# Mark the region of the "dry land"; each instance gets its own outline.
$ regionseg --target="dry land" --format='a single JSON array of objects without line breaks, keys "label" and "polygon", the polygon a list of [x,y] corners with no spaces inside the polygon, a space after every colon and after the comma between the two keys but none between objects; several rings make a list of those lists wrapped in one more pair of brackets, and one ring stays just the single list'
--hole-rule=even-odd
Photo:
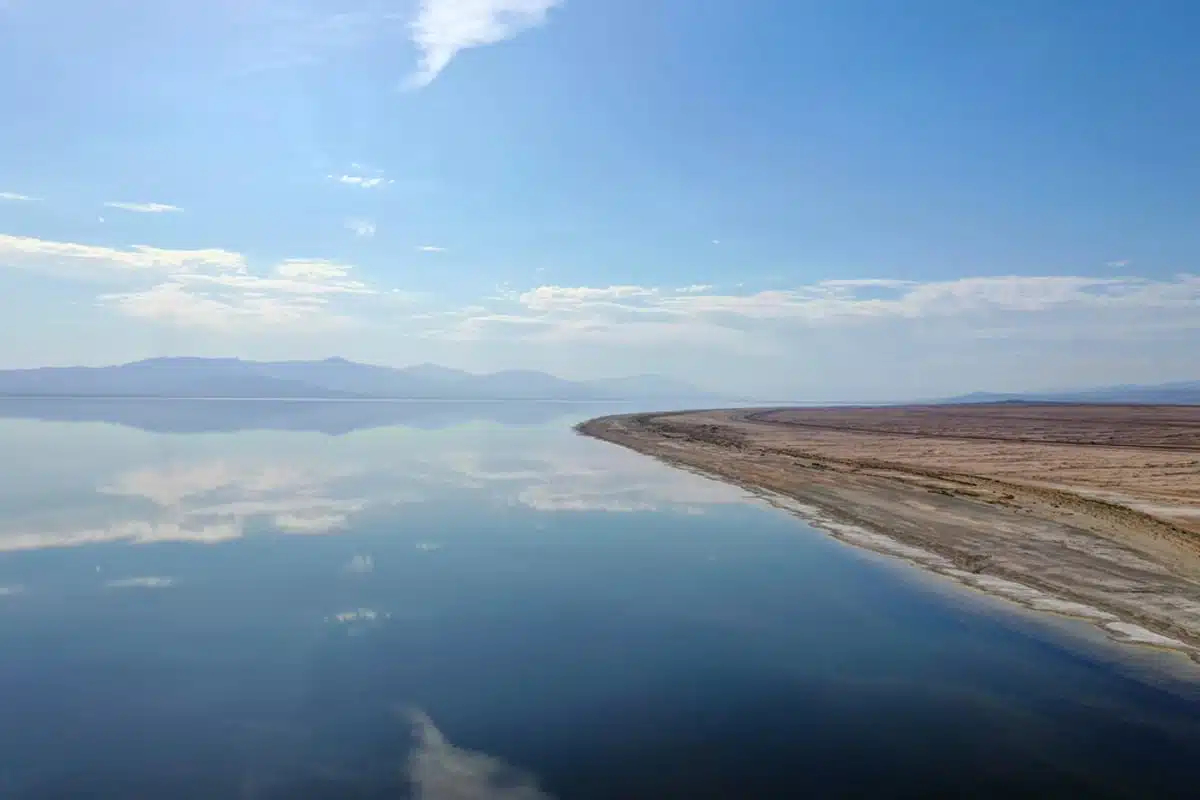
[{"label": "dry land", "polygon": [[764,494],[798,511],[838,537],[861,546],[896,555],[980,589],[1037,608],[1091,619],[1115,638],[1177,649],[1200,661],[1200,406],[1131,406],[1004,403],[989,405],[829,408],[743,409],[622,415],[591,420],[579,426],[581,432]]}]

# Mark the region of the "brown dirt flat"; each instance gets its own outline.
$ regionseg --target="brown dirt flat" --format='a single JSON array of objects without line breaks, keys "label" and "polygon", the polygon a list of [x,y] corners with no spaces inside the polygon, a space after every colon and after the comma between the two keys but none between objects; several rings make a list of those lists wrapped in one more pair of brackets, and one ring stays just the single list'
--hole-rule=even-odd
[{"label": "brown dirt flat", "polygon": [[903,467],[929,469],[1076,492],[1080,496],[1106,500],[1138,510],[1196,534],[1194,544],[1200,544],[1200,406],[997,405],[843,409],[785,409],[743,414],[740,420],[770,425],[768,438],[777,445],[810,447],[830,456],[867,461],[883,459]]},{"label": "brown dirt flat", "polygon": [[[1200,654],[1200,407],[1033,404],[998,404],[869,408],[742,409],[619,416],[590,421],[579,427],[584,433],[745,486],[782,494],[841,520],[885,534],[894,541],[936,554],[953,566],[938,571],[1000,578],[1093,608],[1190,644]],[[985,589],[982,577],[966,580]]]}]

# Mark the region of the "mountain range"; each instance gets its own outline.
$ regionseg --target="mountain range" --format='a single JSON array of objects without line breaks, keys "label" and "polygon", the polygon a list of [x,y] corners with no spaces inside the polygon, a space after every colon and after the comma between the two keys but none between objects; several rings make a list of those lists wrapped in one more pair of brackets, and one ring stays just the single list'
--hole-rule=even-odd
[{"label": "mountain range", "polygon": [[1040,402],[1103,403],[1166,404],[1189,405],[1200,404],[1200,381],[1183,381],[1149,385],[1139,385],[1129,384],[1069,391],[1016,393],[999,393],[977,392],[949,399],[943,402],[955,403]]},{"label": "mountain range", "polygon": [[[322,360],[261,362],[230,358],[165,357],[103,367],[49,367],[0,371],[0,397],[149,398],[177,398],[382,399],[478,401],[514,400],[631,401],[668,401],[692,404],[715,404],[735,402],[737,398],[709,392],[681,380],[652,374],[575,382],[538,371],[514,370],[478,374],[429,363],[400,368],[359,363],[336,357]],[[976,392],[939,401],[949,403],[1047,402],[1200,404],[1200,380],[1148,385],[1130,384],[1068,391],[1002,393]]]},{"label": "mountain range", "polygon": [[716,400],[720,397],[682,381],[658,375],[641,375],[603,380],[573,381],[534,371],[516,370],[477,374],[432,364],[396,368],[358,363],[337,357],[318,361],[257,362],[233,358],[170,357],[149,359],[119,365],[98,367],[51,367],[0,371],[0,396],[46,397],[277,398],[461,400],[631,400],[649,399]]}]

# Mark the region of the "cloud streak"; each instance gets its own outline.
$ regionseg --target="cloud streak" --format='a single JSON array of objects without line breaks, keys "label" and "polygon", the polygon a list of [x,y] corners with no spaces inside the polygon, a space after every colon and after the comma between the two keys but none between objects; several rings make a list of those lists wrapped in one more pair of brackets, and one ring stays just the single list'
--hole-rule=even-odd
[{"label": "cloud streak", "polygon": [[411,88],[419,88],[431,84],[460,51],[504,41],[545,22],[548,12],[563,0],[421,0],[417,16],[410,24],[411,40],[420,52],[418,68],[408,81]]},{"label": "cloud streak", "polygon": [[523,292],[509,292],[489,306],[461,312],[457,324],[441,332],[449,339],[472,340],[503,334],[525,339],[594,340],[623,341],[635,332],[650,339],[671,340],[694,336],[705,341],[745,345],[744,334],[756,329],[777,332],[791,329],[956,319],[969,326],[1019,315],[1029,319],[1071,319],[1098,314],[1118,315],[1121,319],[1200,328],[1200,275],[1181,274],[1172,279],[1102,278],[1075,276],[995,276],[928,282],[881,279],[829,280],[786,289],[724,294],[705,284],[672,289],[633,285],[597,287],[538,286]]},{"label": "cloud streak", "polygon": [[175,205],[153,202],[147,202],[143,203],[131,202],[110,201],[103,204],[107,207],[135,213],[182,213],[183,209]]},{"label": "cloud streak", "polygon": [[0,235],[0,265],[90,282],[133,284],[129,289],[98,294],[97,303],[129,316],[182,327],[233,330],[297,325],[325,327],[345,324],[348,319],[330,311],[332,297],[376,295],[376,290],[351,277],[352,266],[325,259],[287,259],[274,265],[264,274],[254,272],[244,254],[217,248],[179,250],[137,245],[125,248]]},{"label": "cloud streak", "polygon": [[701,286],[672,291],[640,286],[579,287],[542,286],[518,295],[518,304],[533,312],[559,312],[609,306],[629,312],[657,311],[681,318],[720,314],[757,318],[788,318],[812,323],[849,320],[951,316],[990,311],[1038,312],[1057,309],[1152,308],[1195,308],[1200,301],[1200,276],[1183,274],[1170,281],[1138,278],[1099,278],[1072,276],[1013,276],[977,277],[926,283],[878,279],[829,280],[786,290],[771,290],[745,294],[716,294]]},{"label": "cloud streak", "polygon": [[127,315],[181,326],[229,330],[250,327],[275,327],[300,325],[335,326],[347,323],[348,319],[331,314],[327,308],[329,295],[368,295],[376,292],[363,283],[349,278],[350,267],[332,261],[290,259],[276,266],[270,275],[262,276],[241,272],[176,274],[171,280],[140,291],[102,295],[99,300]]},{"label": "cloud streak", "polygon": [[111,278],[115,275],[143,273],[230,272],[245,272],[248,268],[245,258],[241,254],[218,248],[190,249],[166,249],[143,245],[119,248],[0,234],[0,265],[68,275],[74,277]]},{"label": "cloud streak", "polygon": [[18,193],[6,191],[0,191],[0,200],[14,202],[27,202],[35,200],[33,197]]},{"label": "cloud streak", "polygon": [[358,175],[348,174],[335,175],[329,174],[328,178],[344,185],[354,186],[366,189],[372,189],[377,187],[394,183],[392,179],[386,179],[380,175],[374,176]]}]

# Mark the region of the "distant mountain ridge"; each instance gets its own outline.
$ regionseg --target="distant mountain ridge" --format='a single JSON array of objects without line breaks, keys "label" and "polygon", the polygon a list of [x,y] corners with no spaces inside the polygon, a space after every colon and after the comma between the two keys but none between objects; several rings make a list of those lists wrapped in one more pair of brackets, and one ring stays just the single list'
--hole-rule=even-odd
[{"label": "distant mountain ridge", "polygon": [[1104,403],[1161,404],[1190,405],[1200,404],[1200,381],[1179,381],[1152,385],[1129,384],[1068,391],[1046,392],[1002,393],[976,392],[948,399],[942,402],[957,403],[1045,402]]},{"label": "distant mountain ridge", "polygon": [[433,400],[536,400],[697,399],[718,400],[719,396],[675,379],[652,374],[594,381],[570,381],[543,372],[516,370],[477,374],[428,363],[402,368],[363,364],[336,357],[317,361],[258,362],[231,358],[168,357],[101,367],[52,367],[0,371],[0,396],[95,397],[396,399]]}]

